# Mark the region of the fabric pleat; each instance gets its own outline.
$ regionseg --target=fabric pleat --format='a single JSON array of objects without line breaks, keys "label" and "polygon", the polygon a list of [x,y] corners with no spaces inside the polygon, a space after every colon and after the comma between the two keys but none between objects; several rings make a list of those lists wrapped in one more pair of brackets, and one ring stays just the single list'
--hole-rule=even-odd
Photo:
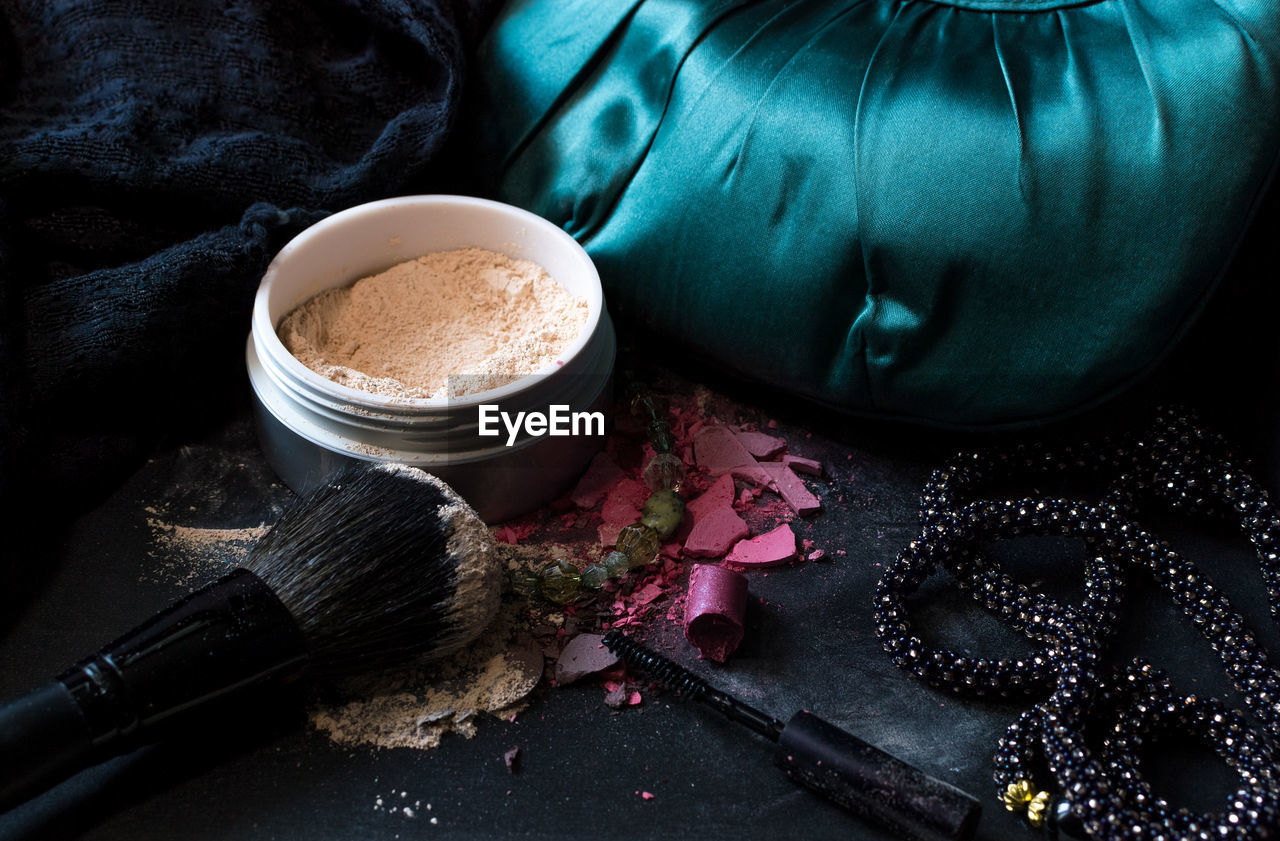
[{"label": "fabric pleat", "polygon": [[518,0],[506,9],[480,50],[475,149],[504,164],[492,183],[497,196],[548,217],[578,238],[600,267],[612,309],[725,368],[830,405],[885,416],[962,427],[1027,423],[1081,410],[1125,389],[1162,359],[1193,322],[1228,263],[1280,155],[1280,0],[1099,0],[1087,3],[999,0],[943,3],[893,0],[610,1],[593,4],[599,17],[582,23],[578,3]]}]

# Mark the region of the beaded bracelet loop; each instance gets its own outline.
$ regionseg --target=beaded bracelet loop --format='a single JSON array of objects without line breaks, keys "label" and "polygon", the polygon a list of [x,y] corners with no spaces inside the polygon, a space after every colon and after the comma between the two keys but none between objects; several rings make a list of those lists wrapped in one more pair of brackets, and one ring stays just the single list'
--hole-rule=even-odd
[{"label": "beaded bracelet loop", "polygon": [[[1222,439],[1203,430],[1186,414],[1164,409],[1146,433],[1053,449],[1040,444],[1021,445],[1009,452],[970,452],[956,455],[931,477],[921,498],[921,533],[890,565],[876,590],[876,631],[894,662],[946,690],[965,696],[1004,696],[1050,688],[1049,694],[1009,726],[994,755],[996,791],[1007,809],[1025,811],[1029,822],[1053,833],[1105,839],[1252,839],[1280,827],[1280,776],[1274,768],[1280,733],[1280,677],[1240,615],[1195,566],[1132,520],[1151,500],[1192,515],[1232,515],[1255,547],[1273,618],[1280,617],[1280,520],[1263,490],[1239,467]],[[1114,674],[1102,674],[1101,655],[1113,631],[1127,573],[1145,568],[1218,651],[1231,681],[1264,727],[1259,733],[1220,701],[1176,694],[1163,672],[1139,659]],[[940,566],[946,568],[1005,623],[1046,646],[1031,662],[958,657],[944,649],[929,652],[910,631],[904,599]],[[1241,777],[1223,812],[1209,815],[1174,808],[1155,795],[1138,770],[1137,749],[1149,733],[1173,727],[1211,746]],[[1059,534],[1083,537],[1092,557],[1085,564],[1086,598],[1080,607],[1066,605],[1016,584],[978,551],[982,543],[1026,534]],[[1066,470],[1114,477],[1097,506],[1058,500],[970,501],[993,476],[1042,475]],[[1030,780],[1037,757],[1043,757],[1057,785],[1057,795],[1037,790]],[[1083,731],[1102,723],[1101,750],[1092,751]]]},{"label": "beaded bracelet loop", "polygon": [[[933,517],[922,536],[911,543],[885,571],[876,589],[876,633],[898,666],[910,670],[935,686],[968,695],[1008,697],[1046,689],[1055,677],[1049,651],[1059,651],[1076,633],[1079,615],[1091,616],[1097,627],[1088,650],[1066,652],[1093,660],[1093,652],[1112,632],[1124,584],[1116,575],[1111,560],[1097,553],[1085,565],[1085,600],[1079,608],[1066,606],[1019,583],[975,553],[980,543],[1024,535],[1100,536],[1116,523],[1107,513],[1084,504],[1065,500],[1011,500],[971,503],[953,515]],[[944,648],[930,650],[920,638],[911,634],[905,601],[939,565],[967,584],[974,598],[1020,633],[1050,646],[1029,658],[993,660],[967,657]]]}]

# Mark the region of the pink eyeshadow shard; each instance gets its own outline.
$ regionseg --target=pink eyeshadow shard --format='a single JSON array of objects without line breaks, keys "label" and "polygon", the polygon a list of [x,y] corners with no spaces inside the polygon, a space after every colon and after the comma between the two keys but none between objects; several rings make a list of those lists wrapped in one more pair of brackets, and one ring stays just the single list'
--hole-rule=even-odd
[{"label": "pink eyeshadow shard", "polygon": [[723,663],[738,646],[743,638],[748,588],[746,578],[733,570],[724,567],[705,564],[695,564],[690,574],[684,614],[684,633],[687,640],[698,649],[702,657]]},{"label": "pink eyeshadow shard", "polygon": [[592,508],[602,499],[612,486],[624,478],[625,474],[607,453],[601,451],[594,456],[589,466],[571,493],[570,499],[578,508]]},{"label": "pink eyeshadow shard", "polygon": [[766,471],[762,469],[763,465],[754,462],[749,465],[744,465],[731,468],[729,472],[731,476],[751,483],[760,487],[767,487],[771,486],[771,481],[770,476]]},{"label": "pink eyeshadow shard", "polygon": [[782,463],[797,473],[803,473],[818,477],[822,476],[822,470],[821,463],[815,460],[791,455],[784,455],[782,459]]},{"label": "pink eyeshadow shard", "polygon": [[752,456],[758,459],[769,459],[784,451],[788,445],[783,439],[760,432],[746,431],[735,431],[735,435],[739,441]]},{"label": "pink eyeshadow shard", "polygon": [[600,544],[605,547],[612,547],[616,545],[618,535],[625,524],[611,523],[606,523],[597,527],[597,533]]},{"label": "pink eyeshadow shard", "polygon": [[686,507],[686,515],[690,522],[695,526],[703,516],[715,510],[728,507],[733,503],[735,488],[732,476],[724,475],[718,479],[700,495],[689,502]]},{"label": "pink eyeshadow shard", "polygon": [[597,528],[600,543],[605,546],[612,546],[616,544],[617,535],[622,528],[638,520],[642,506],[648,495],[647,487],[639,479],[623,478],[612,485],[607,492],[601,513],[603,522]]},{"label": "pink eyeshadow shard", "polygon": [[802,480],[783,464],[777,463],[766,463],[759,466],[772,478],[779,494],[801,516],[815,513],[821,509],[821,501],[809,491]]},{"label": "pink eyeshadow shard", "polygon": [[718,476],[726,473],[759,486],[768,486],[769,477],[729,427],[717,424],[703,428],[694,439],[694,452],[696,463],[713,475]]},{"label": "pink eyeshadow shard", "polygon": [[684,553],[690,557],[713,558],[722,557],[736,542],[749,535],[749,530],[744,520],[731,508],[726,505],[703,515],[692,528],[684,544]]},{"label": "pink eyeshadow shard", "polygon": [[603,635],[583,633],[576,636],[569,640],[560,653],[555,666],[555,678],[557,685],[564,686],[572,683],[586,676],[610,669],[619,663],[619,658],[602,644]]},{"label": "pink eyeshadow shard", "polygon": [[650,582],[634,593],[634,600],[637,606],[647,605],[662,595],[662,589],[660,585],[655,582]]},{"label": "pink eyeshadow shard", "polygon": [[607,492],[601,513],[603,522],[627,525],[636,520],[643,505],[649,494],[647,487],[639,480],[627,478],[616,482]]},{"label": "pink eyeshadow shard", "polygon": [[698,465],[717,475],[726,472],[733,467],[751,463],[754,459],[727,426],[715,425],[700,429],[694,439],[694,449],[695,459]]},{"label": "pink eyeshadow shard", "polygon": [[736,566],[760,568],[784,564],[796,557],[796,538],[788,523],[783,523],[771,531],[753,538],[740,541],[726,558],[724,562]]}]

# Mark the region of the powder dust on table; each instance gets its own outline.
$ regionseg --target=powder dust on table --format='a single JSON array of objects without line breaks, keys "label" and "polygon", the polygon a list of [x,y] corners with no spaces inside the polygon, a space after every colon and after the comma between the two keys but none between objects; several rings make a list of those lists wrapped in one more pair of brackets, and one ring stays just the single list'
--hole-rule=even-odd
[{"label": "powder dust on table", "polygon": [[536,263],[473,247],[424,255],[343,287],[319,293],[286,316],[277,331],[286,348],[307,367],[342,385],[385,396],[441,399],[480,392],[540,371],[554,362],[582,331],[588,317],[587,299],[572,295]]},{"label": "powder dust on table", "polygon": [[542,651],[529,639],[511,638],[516,615],[511,605],[505,605],[499,616],[481,636],[453,657],[424,662],[417,667],[395,675],[345,683],[338,688],[341,700],[315,703],[308,713],[312,725],[338,744],[389,748],[404,747],[427,749],[437,747],[446,733],[455,732],[467,738],[474,736],[481,716],[509,719],[524,709],[524,700],[544,676]]},{"label": "powder dust on table", "polygon": [[153,581],[169,583],[194,589],[227,574],[245,559],[253,545],[270,530],[266,524],[242,528],[202,528],[182,525],[166,521],[161,511],[153,507],[148,507],[146,522],[151,532],[152,549],[147,554],[156,562],[140,577],[143,582]]}]

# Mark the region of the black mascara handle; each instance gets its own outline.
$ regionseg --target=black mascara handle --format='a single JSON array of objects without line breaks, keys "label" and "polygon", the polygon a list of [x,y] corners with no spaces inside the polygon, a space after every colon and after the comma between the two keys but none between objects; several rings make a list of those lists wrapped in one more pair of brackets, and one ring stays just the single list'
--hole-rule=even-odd
[{"label": "black mascara handle", "polygon": [[966,841],[974,835],[981,810],[979,802],[967,793],[920,770],[805,711],[799,711],[786,724],[779,737],[776,762],[795,780],[843,807],[894,832],[899,838],[915,841]]},{"label": "black mascara handle", "polygon": [[52,681],[43,687],[0,705],[0,813],[7,811],[95,763],[97,756],[88,724],[69,690],[59,681]]}]

